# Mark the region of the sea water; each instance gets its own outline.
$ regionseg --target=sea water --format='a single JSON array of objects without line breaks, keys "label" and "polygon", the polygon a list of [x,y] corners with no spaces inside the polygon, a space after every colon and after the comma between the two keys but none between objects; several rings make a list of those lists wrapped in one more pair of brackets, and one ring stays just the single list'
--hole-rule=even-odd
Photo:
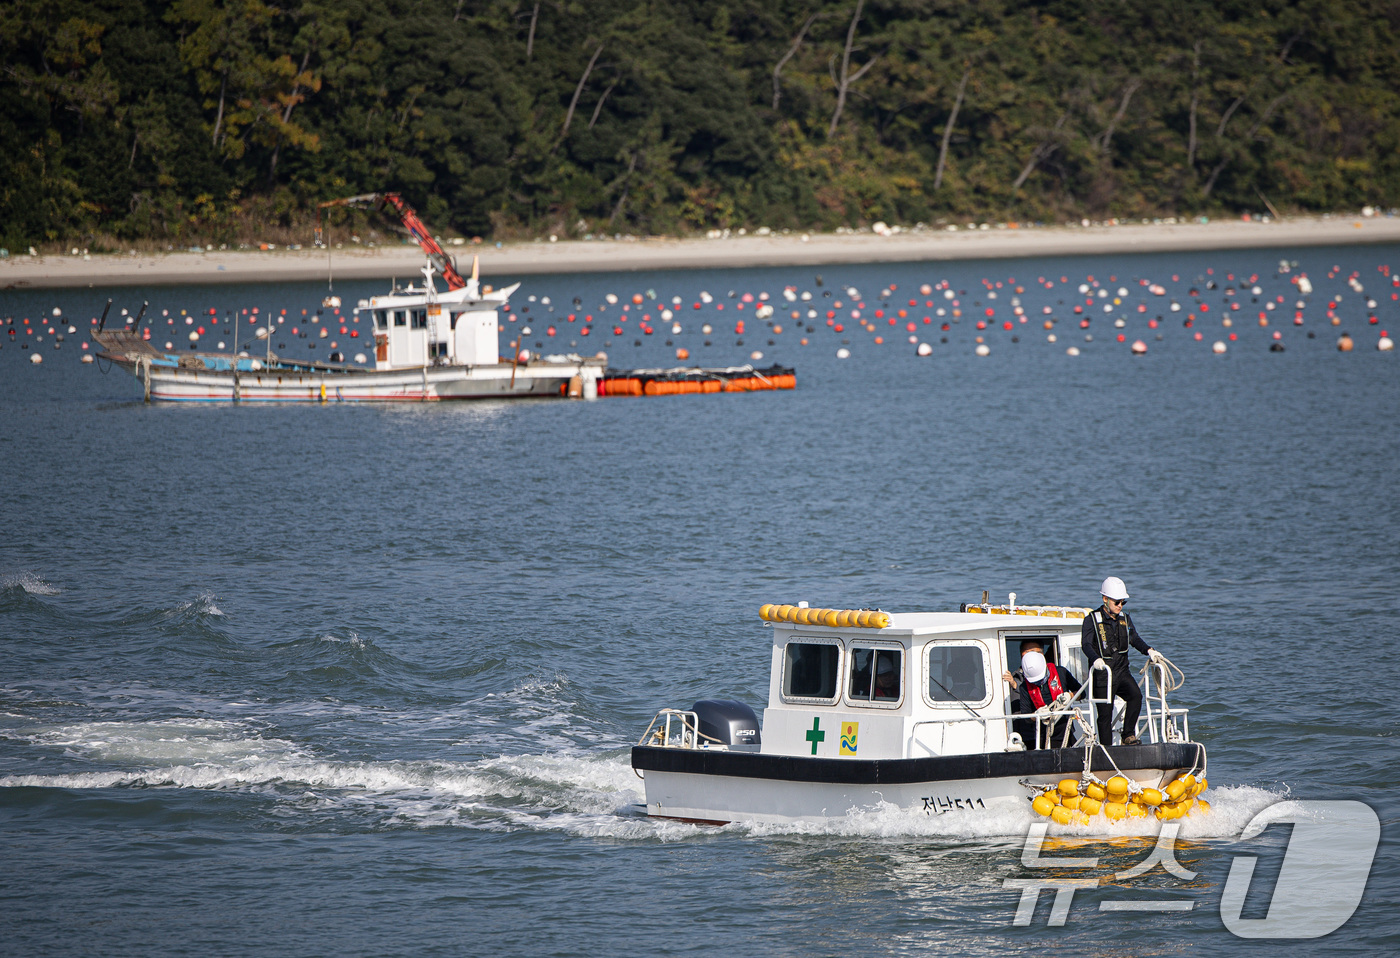
[{"label": "sea water", "polygon": [[[134,313],[144,299],[158,341],[189,317],[257,307],[310,329],[324,284],[3,292],[0,315],[78,325],[57,350],[46,332],[0,337],[0,954],[10,955],[987,954],[1044,946],[1124,954],[1248,952],[1221,920],[1222,889],[1238,857],[1259,859],[1244,917],[1262,918],[1290,836],[1286,827],[1241,839],[1254,815],[1282,800],[1365,802],[1380,816],[1383,837],[1359,908],[1328,938],[1269,942],[1273,951],[1391,954],[1398,949],[1393,644],[1399,618],[1400,359],[1374,346],[1400,326],[1393,246],[936,264],[528,277],[501,348],[528,324],[546,352],[606,348],[614,366],[671,365],[680,346],[705,365],[786,363],[798,369],[795,392],[570,402],[316,406],[144,405],[130,376],[78,361],[83,332],[109,296]],[[1183,821],[1174,856],[1186,872],[1114,878],[1150,854],[1158,826],[1056,830],[1044,854],[1097,858],[1082,887],[1057,925],[1047,891],[1028,925],[1016,921],[1031,814],[862,808],[817,825],[707,827],[647,819],[627,754],[657,709],[715,696],[765,704],[770,635],[755,614],[763,602],[938,611],[982,598],[1089,605],[1107,574],[1125,578],[1139,631],[1187,673],[1173,703],[1191,707],[1191,733],[1208,748],[1212,813]],[[1186,911],[1114,913],[1103,904],[1126,898],[1190,903]],[[275,349],[322,357],[330,343],[312,334]],[[337,283],[345,308],[387,283]],[[1316,287],[1294,325],[1300,271]],[[764,291],[776,315],[755,318]]]}]

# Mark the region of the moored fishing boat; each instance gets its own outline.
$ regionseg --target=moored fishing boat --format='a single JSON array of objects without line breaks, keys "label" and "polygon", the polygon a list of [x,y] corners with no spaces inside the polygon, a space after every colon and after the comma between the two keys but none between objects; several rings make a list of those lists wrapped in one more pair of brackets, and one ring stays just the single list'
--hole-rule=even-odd
[{"label": "moored fishing boat", "polygon": [[160,350],[139,334],[139,322],[115,330],[98,327],[91,336],[102,349],[97,356],[132,373],[141,383],[147,400],[315,402],[360,401],[416,401],[540,397],[597,398],[597,383],[607,367],[606,356],[500,357],[498,308],[504,306],[519,284],[499,290],[482,289],[475,274],[459,288],[440,291],[434,287],[432,267],[425,267],[423,285],[400,288],[360,302],[355,313],[369,315],[374,329],[375,352],[373,368],[340,362],[297,361],[277,356],[271,349],[272,325],[256,327],[258,339],[267,341],[263,354]]},{"label": "moored fishing boat", "polygon": [[[405,401],[545,397],[595,399],[608,362],[605,354],[587,358],[574,354],[536,358],[519,349],[510,358],[499,355],[499,309],[505,306],[520,284],[497,290],[481,285],[476,259],[469,279],[461,275],[455,263],[398,193],[375,193],[330,201],[319,205],[315,245],[323,246],[319,209],[334,206],[393,208],[428,260],[421,286],[394,287],[387,294],[360,301],[353,312],[370,316],[374,332],[374,368],[340,362],[296,361],[273,354],[270,343],[276,330],[270,315],[267,327],[255,326],[250,331],[267,343],[262,358],[238,349],[239,326],[233,325],[234,353],[160,350],[139,333],[141,314],[120,329],[105,329],[106,313],[91,338],[103,349],[97,356],[131,372],[142,383],[145,400],[315,402],[364,401]],[[324,304],[339,307],[340,299],[330,294]],[[443,279],[447,290],[437,290],[434,274]]]},{"label": "moored fishing boat", "polygon": [[[1167,704],[1173,682],[1166,659],[1147,667],[1144,716],[1138,722],[1142,745],[1112,745],[1109,729],[1100,737],[1088,681],[1077,695],[1028,715],[1016,714],[1002,673],[1018,663],[1020,643],[1036,639],[1049,659],[1085,676],[1092,669],[1080,647],[1081,622],[1090,609],[1016,605],[1014,593],[1006,606],[965,606],[956,613],[895,613],[764,605],[759,615],[773,627],[768,703],[761,722],[755,710],[740,702],[703,699],[687,709],[662,709],[631,753],[632,767],[644,778],[647,815],[706,823],[819,821],[888,805],[919,814],[978,813],[1034,802],[1036,812],[1066,824],[1102,810],[1110,818],[1142,816],[1179,817],[1204,787],[1205,748],[1189,738],[1188,710]],[[1077,728],[1080,740],[1043,741],[1057,723]]]}]

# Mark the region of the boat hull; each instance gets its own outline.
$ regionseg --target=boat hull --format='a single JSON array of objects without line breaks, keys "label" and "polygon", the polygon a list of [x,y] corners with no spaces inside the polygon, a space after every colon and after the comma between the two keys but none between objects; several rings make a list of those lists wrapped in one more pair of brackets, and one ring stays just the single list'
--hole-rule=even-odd
[{"label": "boat hull", "polygon": [[148,398],[155,401],[200,402],[424,402],[454,400],[524,398],[595,398],[599,368],[583,364],[555,364],[513,367],[509,364],[474,366],[434,366],[395,370],[341,369],[288,370],[274,367],[253,371],[214,370],[166,366],[114,359],[142,383]]},{"label": "boat hull", "polygon": [[[637,746],[632,749],[632,765],[644,775],[647,812],[650,816],[719,824],[742,821],[776,823],[827,820],[886,804],[919,814],[934,815],[956,810],[980,812],[1025,806],[1030,794],[1023,783],[1048,784],[1067,777],[1079,778],[1084,772],[1084,749],[1065,749],[988,753],[909,759],[873,760],[814,758],[714,749],[690,749]],[[1115,773],[1115,768],[1146,787],[1156,787],[1203,762],[1203,748],[1190,742],[1115,747],[1095,750],[1091,769],[1103,778]]]}]

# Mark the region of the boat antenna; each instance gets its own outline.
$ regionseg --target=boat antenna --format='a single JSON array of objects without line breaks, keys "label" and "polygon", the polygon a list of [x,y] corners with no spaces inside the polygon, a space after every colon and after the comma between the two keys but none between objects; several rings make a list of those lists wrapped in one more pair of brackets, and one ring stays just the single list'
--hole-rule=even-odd
[{"label": "boat antenna", "polygon": [[968,703],[957,696],[953,693],[936,678],[931,673],[929,679],[946,693],[952,700],[957,702],[961,705],[972,715],[977,718],[982,718]]}]

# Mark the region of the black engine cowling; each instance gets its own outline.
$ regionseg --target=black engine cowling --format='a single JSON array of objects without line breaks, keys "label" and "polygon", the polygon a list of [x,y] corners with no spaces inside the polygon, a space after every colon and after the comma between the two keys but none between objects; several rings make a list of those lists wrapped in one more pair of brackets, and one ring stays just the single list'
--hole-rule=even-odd
[{"label": "black engine cowling", "polygon": [[700,734],[707,737],[701,740],[722,743],[735,750],[758,751],[761,744],[760,722],[754,710],[745,703],[732,700],[700,700],[693,705],[692,709],[697,715]]}]

